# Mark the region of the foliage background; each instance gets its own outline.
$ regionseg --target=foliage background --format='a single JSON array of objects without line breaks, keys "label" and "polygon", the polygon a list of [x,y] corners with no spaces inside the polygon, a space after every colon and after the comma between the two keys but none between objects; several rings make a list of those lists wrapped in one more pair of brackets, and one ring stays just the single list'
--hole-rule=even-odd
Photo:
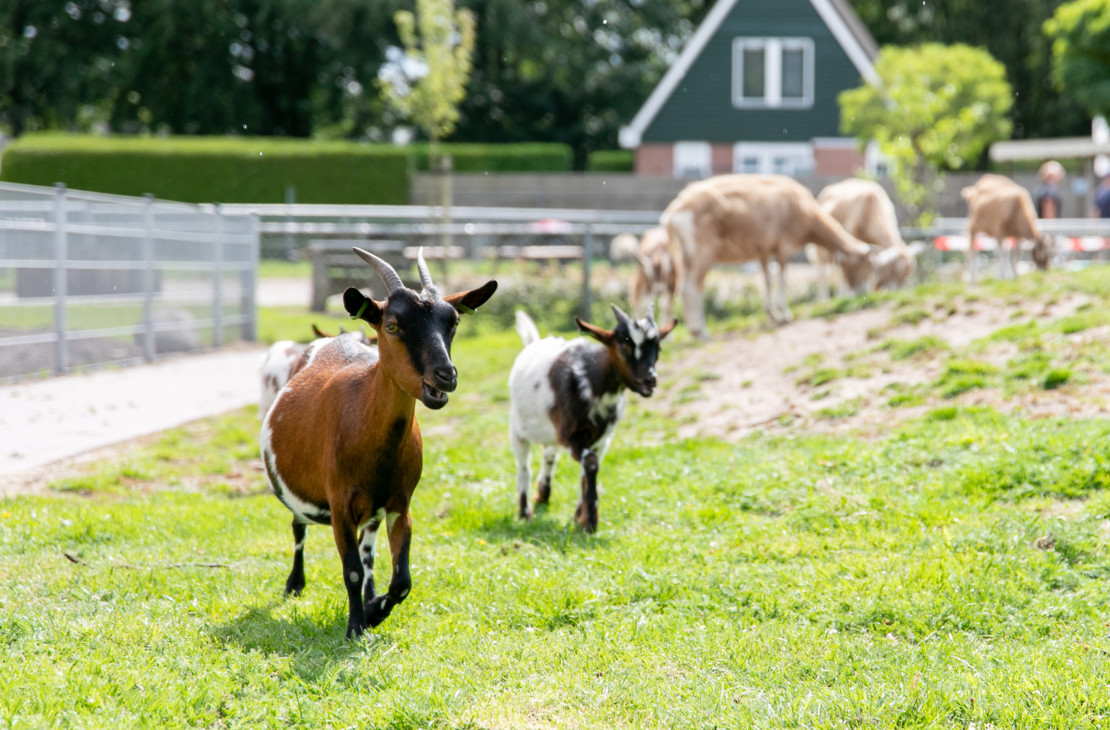
[{"label": "foliage background", "polygon": [[[403,0],[215,0],[129,2],[125,0],[0,0],[0,125],[13,135],[44,129],[163,134],[230,134],[386,141],[401,121],[383,104],[376,87],[390,48],[400,47],[392,15],[414,4]],[[563,0],[466,0],[458,3],[473,12],[478,25],[473,67],[454,142],[549,141],[571,146],[576,170],[584,168],[590,151],[615,148],[618,128],[629,121],[712,5],[711,0],[598,0],[590,4]],[[1057,0],[851,0],[878,43],[905,45],[926,41],[984,46],[1004,64],[1015,94],[1010,116],[1016,138],[1086,134],[1088,116],[1076,100],[1061,94],[1050,81],[1051,45],[1041,26],[1062,3]]]}]

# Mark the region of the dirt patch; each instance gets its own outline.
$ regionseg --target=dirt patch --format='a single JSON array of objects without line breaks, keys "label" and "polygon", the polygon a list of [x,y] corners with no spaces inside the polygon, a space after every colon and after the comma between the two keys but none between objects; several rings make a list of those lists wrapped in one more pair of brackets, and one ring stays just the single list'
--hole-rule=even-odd
[{"label": "dirt patch", "polygon": [[[891,304],[828,318],[803,319],[778,328],[766,327],[756,332],[720,333],[705,344],[677,341],[677,353],[661,369],[661,377],[670,384],[644,406],[675,421],[679,437],[704,436],[738,440],[755,431],[779,432],[799,428],[822,432],[856,431],[864,435],[879,435],[893,424],[944,403],[988,405],[1004,412],[1019,411],[1034,417],[1074,415],[1089,417],[1110,412],[1110,376],[1091,372],[1082,389],[1043,390],[1008,397],[994,389],[972,390],[948,401],[933,396],[920,405],[892,408],[891,395],[939,378],[952,349],[962,348],[1005,327],[1035,321],[1043,323],[1068,317],[1090,301],[1085,295],[1070,295],[1049,305],[973,300],[921,302],[908,309]],[[948,347],[902,359],[892,358],[882,344],[892,342],[941,341]],[[1015,346],[1001,341],[976,354],[976,359],[1001,366],[1014,354]],[[1076,345],[1110,334],[1091,329],[1072,336]]]}]

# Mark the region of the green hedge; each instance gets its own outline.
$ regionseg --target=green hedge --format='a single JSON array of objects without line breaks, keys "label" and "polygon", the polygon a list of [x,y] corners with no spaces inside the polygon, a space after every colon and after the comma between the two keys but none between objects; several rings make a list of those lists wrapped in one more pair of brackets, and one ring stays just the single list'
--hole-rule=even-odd
[{"label": "green hedge", "polygon": [[587,171],[596,172],[633,172],[635,165],[635,153],[631,150],[597,150],[589,154],[586,167]]},{"label": "green hedge", "polygon": [[[568,145],[552,143],[477,144],[447,143],[438,145],[439,154],[450,154],[453,159],[453,171],[460,172],[563,172],[572,170],[573,152]],[[428,171],[428,146],[425,142],[410,145],[414,158],[415,170]]]},{"label": "green hedge", "polygon": [[21,137],[5,149],[0,167],[0,181],[51,186],[58,181],[74,189],[126,195],[152,194],[159,198],[186,202],[261,203],[284,203],[286,185],[294,185],[299,203],[366,204],[406,204],[409,192],[408,151],[397,146],[259,138],[185,137],[155,138],[96,137],[44,134]]},{"label": "green hedge", "polygon": [[[82,136],[44,133],[20,137],[5,149],[0,167],[1,181],[40,185],[62,183],[73,189],[124,195],[152,194],[158,198],[186,202],[259,203],[284,203],[286,185],[294,186],[298,203],[361,204],[406,204],[409,200],[411,170],[427,170],[428,144],[399,146],[268,138],[232,137],[181,137],[159,138]],[[452,155],[456,172],[559,172],[572,169],[572,151],[563,144],[442,144],[441,151]]]}]

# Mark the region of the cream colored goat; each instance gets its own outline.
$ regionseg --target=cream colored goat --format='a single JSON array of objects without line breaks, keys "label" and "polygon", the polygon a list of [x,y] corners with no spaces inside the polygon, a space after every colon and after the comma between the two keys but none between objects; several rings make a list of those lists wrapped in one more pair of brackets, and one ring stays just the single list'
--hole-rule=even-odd
[{"label": "cream colored goat", "polygon": [[[714,264],[758,261],[762,267],[765,283],[765,308],[772,321],[783,323],[792,319],[786,300],[785,268],[788,260],[809,241],[834,252],[845,267],[863,279],[869,270],[868,247],[849,233],[818,205],[812,193],[798,182],[786,176],[737,174],[713,177],[688,185],[664,211],[660,221],[683,258],[682,294],[686,322],[696,336],[705,336],[702,290],[706,275]],[[777,294],[774,290],[769,265],[774,260],[779,266]]]},{"label": "cream colored goat", "polygon": [[674,302],[679,276],[679,267],[675,259],[669,238],[663,228],[657,227],[645,231],[640,240],[638,247],[633,254],[638,266],[630,284],[630,303],[634,317],[646,316],[649,307],[655,300],[662,300],[662,321],[666,322],[673,318],[674,310]]},{"label": "cream colored goat", "polygon": [[[1052,237],[1039,231],[1035,209],[1029,191],[1004,176],[986,173],[973,185],[962,189],[961,195],[968,202],[969,210],[967,276],[969,283],[975,283],[977,278],[977,258],[974,243],[978,233],[996,239],[1000,278],[1015,278],[1017,274],[1017,262],[1021,259],[1022,241],[1032,241],[1032,259],[1038,268],[1047,269],[1053,243]],[[1005,239],[1011,237],[1016,240],[1008,252],[1004,249]]]},{"label": "cream colored goat", "polygon": [[[833,217],[851,234],[872,247],[871,263],[874,274],[874,288],[879,289],[901,287],[916,268],[916,251],[905,243],[900,233],[894,204],[880,184],[869,180],[851,178],[826,186],[816,198],[823,209]],[[806,247],[807,258],[818,267],[821,299],[828,299],[831,282],[828,271],[835,259],[829,250],[811,244]],[[867,285],[865,280],[849,285],[859,293]]]}]

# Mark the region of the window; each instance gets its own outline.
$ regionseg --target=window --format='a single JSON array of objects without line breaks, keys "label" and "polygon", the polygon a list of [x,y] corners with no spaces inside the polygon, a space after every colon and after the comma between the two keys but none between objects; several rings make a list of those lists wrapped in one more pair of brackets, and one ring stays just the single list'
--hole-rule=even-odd
[{"label": "window", "polygon": [[814,48],[810,38],[736,38],[733,42],[733,105],[744,108],[807,108],[813,105]]},{"label": "window", "polygon": [[712,173],[711,156],[711,145],[707,142],[676,142],[674,146],[674,174],[677,179],[708,177]]},{"label": "window", "polygon": [[733,151],[734,172],[745,173],[772,173],[798,177],[805,177],[813,174],[815,163],[812,144],[806,143],[763,143],[748,142],[735,144]]}]

